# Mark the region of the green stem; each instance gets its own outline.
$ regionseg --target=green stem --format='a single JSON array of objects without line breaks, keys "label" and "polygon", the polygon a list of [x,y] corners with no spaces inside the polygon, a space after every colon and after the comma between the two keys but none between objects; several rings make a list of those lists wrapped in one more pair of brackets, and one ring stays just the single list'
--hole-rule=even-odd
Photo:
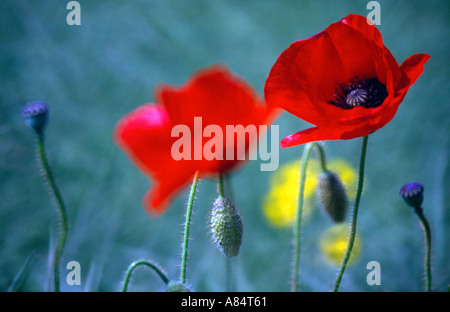
[{"label": "green stem", "polygon": [[318,152],[321,166],[322,170],[327,171],[325,155],[323,148],[318,142],[313,142],[306,145],[303,154],[301,162],[300,173],[300,177],[299,194],[297,211],[296,216],[296,220],[294,230],[294,264],[292,276],[292,291],[297,293],[298,289],[298,277],[299,273],[300,253],[300,241],[301,229],[302,213],[304,202],[304,193],[307,167],[311,151],[313,147],[316,147]]},{"label": "green stem", "polygon": [[304,198],[304,190],[305,186],[307,165],[310,155],[313,144],[314,143],[310,143],[305,146],[303,154],[301,161],[300,173],[299,194],[297,211],[296,216],[296,220],[294,228],[294,264],[293,266],[291,290],[294,292],[298,292],[298,277],[299,273],[300,253],[300,238],[301,228],[302,214]]},{"label": "green stem", "polygon": [[226,290],[227,292],[231,292],[234,291],[234,287],[232,269],[232,258],[230,257],[225,257],[226,265]]},{"label": "green stem", "polygon": [[139,260],[134,262],[128,267],[123,284],[122,292],[127,292],[129,282],[131,278],[132,273],[136,267],[143,265],[147,266],[154,270],[163,281],[166,285],[169,281],[170,280],[168,278],[161,268],[160,268],[155,264],[151,262],[144,260]]},{"label": "green stem", "polygon": [[45,177],[55,198],[57,204],[58,210],[60,230],[59,237],[57,243],[53,260],[54,288],[55,293],[60,291],[60,263],[63,250],[65,245],[68,229],[68,221],[65,204],[62,196],[57,185],[46,155],[44,144],[44,139],[42,135],[38,135],[37,145],[38,149],[38,154],[42,167],[44,171]]},{"label": "green stem", "polygon": [[423,211],[421,207],[415,209],[415,211],[419,218],[423,229],[423,233],[425,238],[426,251],[425,260],[425,270],[426,276],[425,289],[427,292],[431,291],[431,231],[430,226],[426,218],[423,213]]},{"label": "green stem", "polygon": [[320,163],[322,171],[325,172],[327,171],[326,161],[325,152],[323,148],[319,143],[313,142],[312,145],[314,145],[316,148],[318,152],[319,156]]},{"label": "green stem", "polygon": [[195,195],[196,189],[198,182],[199,172],[197,171],[194,176],[190,192],[186,214],[185,226],[184,231],[184,236],[182,250],[182,255],[181,268],[180,279],[182,284],[185,284],[186,280],[186,269],[188,249],[189,233],[192,213],[192,209]]},{"label": "green stem", "polygon": [[218,190],[219,196],[224,197],[225,197],[224,194],[224,182],[223,175],[219,173],[218,176]]},{"label": "green stem", "polygon": [[351,225],[351,230],[349,242],[347,248],[341,268],[335,283],[333,291],[337,292],[339,288],[343,275],[351,255],[356,235],[356,231],[357,219],[360,201],[364,182],[364,177],[365,163],[368,141],[368,136],[364,136],[363,140],[360,160],[359,171],[359,178],[357,191]]}]

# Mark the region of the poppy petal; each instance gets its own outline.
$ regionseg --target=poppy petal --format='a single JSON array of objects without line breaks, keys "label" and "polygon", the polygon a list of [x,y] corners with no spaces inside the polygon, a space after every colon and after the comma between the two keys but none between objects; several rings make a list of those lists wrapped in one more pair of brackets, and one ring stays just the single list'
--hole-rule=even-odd
[{"label": "poppy petal", "polygon": [[144,196],[143,203],[144,207],[149,214],[156,217],[162,214],[167,208],[171,200],[188,185],[192,182],[193,178],[194,173],[190,174],[188,173],[180,175],[173,175],[169,178],[161,181],[157,181]]},{"label": "poppy petal", "polygon": [[[388,64],[388,68],[393,71],[394,77],[394,81],[398,81],[401,77],[401,72],[399,66],[397,62],[390,52],[384,45],[382,40],[382,36],[379,30],[375,26],[370,19],[366,18],[366,17],[354,14],[351,14],[341,20],[342,23],[352,28],[361,34],[383,51],[384,51],[386,64]],[[378,73],[378,77],[382,77],[385,75],[377,71]]]},{"label": "poppy petal", "polygon": [[142,170],[145,175],[154,180],[155,185],[151,190],[147,198],[145,206],[148,212],[152,213],[164,211],[167,202],[175,192],[184,186],[186,182],[195,170],[192,166],[192,163],[187,164],[174,160],[171,154],[172,145],[175,139],[171,137],[172,124],[164,107],[156,104],[146,104],[137,108],[122,118],[117,125],[114,134],[114,138],[118,146],[122,148],[137,167]]},{"label": "poppy petal", "polygon": [[312,127],[290,135],[281,140],[280,147],[285,148],[307,143],[309,142],[327,140],[336,140],[341,139],[341,132],[339,129],[335,129],[323,127]]},{"label": "poppy petal", "polygon": [[[249,126],[256,130],[256,136],[259,136],[259,125],[264,125],[271,121],[276,115],[276,109],[267,110],[263,102],[252,88],[241,78],[231,73],[228,69],[221,65],[217,65],[197,71],[182,87],[174,87],[160,84],[154,96],[166,107],[172,123],[186,125],[193,130],[194,135],[201,136],[206,128],[210,126],[221,129],[223,143],[218,154],[221,154],[223,159],[215,159],[208,161],[197,161],[197,167],[203,173],[211,173],[224,172],[230,170],[238,164],[242,158],[238,159],[237,154],[239,150],[244,150],[247,156],[251,143],[247,138],[244,144],[239,144],[234,137],[227,138],[228,127],[244,126],[245,130]],[[206,138],[202,140],[202,145],[196,145],[193,138],[191,145],[200,150],[210,140]],[[227,159],[231,149],[233,153],[233,159]],[[199,121],[195,123],[195,117],[201,117]]]},{"label": "poppy petal", "polygon": [[341,20],[341,22],[357,31],[367,38],[367,39],[375,44],[382,50],[386,53],[386,60],[389,64],[390,69],[395,71],[394,76],[399,77],[401,73],[397,62],[388,49],[384,46],[381,33],[372,22],[371,20],[363,16],[358,15],[354,14],[351,14]]},{"label": "poppy petal", "polygon": [[[312,73],[307,72],[307,66],[303,66],[309,61],[301,59],[302,51],[312,51],[316,49],[315,45],[313,46],[311,41],[306,40],[302,40],[293,43],[280,55],[272,68],[268,77],[265,83],[264,92],[267,105],[271,108],[278,107],[283,109],[297,116],[301,115],[303,119],[313,124],[320,124],[326,122],[326,118],[320,113],[314,104],[315,99],[309,96],[308,90],[310,90],[311,82],[308,78]],[[330,44],[330,42],[319,38],[319,45],[325,46]],[[331,83],[333,77],[325,75],[317,79],[330,80]],[[333,64],[338,67],[340,63],[339,58],[335,58]],[[318,58],[315,63],[320,66],[324,63]],[[329,57],[336,57],[335,53]],[[329,49],[333,49],[330,45]]]},{"label": "poppy petal", "polygon": [[400,83],[398,87],[399,91],[405,88],[409,88],[413,84],[414,84],[423,72],[425,63],[430,59],[430,55],[426,54],[415,54],[410,57],[403,62],[400,67],[404,74],[404,76]]},{"label": "poppy petal", "polygon": [[263,103],[259,98],[254,90],[244,80],[237,76],[232,74],[227,68],[221,65],[216,65],[195,72],[189,80],[182,87],[174,87],[162,84],[156,89],[155,96],[160,102],[164,104],[173,123],[177,124],[181,123],[191,125],[194,117],[202,116],[202,121],[204,125],[215,124],[220,126],[230,124],[247,124],[262,121],[265,116],[265,109]]},{"label": "poppy petal", "polygon": [[139,107],[123,117],[116,126],[114,133],[114,138],[116,142],[130,157],[135,163],[147,173],[153,172],[156,164],[162,162],[166,158],[167,152],[170,152],[170,148],[171,142],[166,138],[170,138],[170,133],[172,126],[167,113],[163,106],[149,103]]},{"label": "poppy petal", "polygon": [[382,41],[382,36],[378,29],[374,26],[372,22],[366,17],[355,14],[351,14],[340,20],[342,23],[352,28],[366,37],[370,41],[374,43],[381,48],[385,48]]}]

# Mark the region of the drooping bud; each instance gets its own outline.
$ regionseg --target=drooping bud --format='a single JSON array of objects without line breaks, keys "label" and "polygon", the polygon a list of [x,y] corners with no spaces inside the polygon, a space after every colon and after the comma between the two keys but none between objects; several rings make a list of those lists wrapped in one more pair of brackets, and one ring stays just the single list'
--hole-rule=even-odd
[{"label": "drooping bud", "polygon": [[212,235],[212,240],[221,253],[229,257],[238,256],[243,234],[243,223],[239,212],[232,202],[227,198],[220,196],[214,202],[210,215],[209,224]]},{"label": "drooping bud", "polygon": [[348,204],[348,200],[345,188],[339,177],[334,173],[328,170],[321,173],[319,177],[319,182],[317,190],[319,200],[321,205],[323,209],[326,213],[333,221],[338,222],[343,222],[345,219]]},{"label": "drooping bud", "polygon": [[424,188],[422,184],[416,182],[412,182],[404,185],[400,190],[399,194],[409,206],[419,209],[423,201],[423,194]]},{"label": "drooping bud", "polygon": [[38,135],[42,135],[43,130],[47,124],[48,120],[48,115],[49,107],[47,103],[39,101],[35,101],[27,103],[23,109],[23,116],[27,125],[31,128],[35,130]]}]

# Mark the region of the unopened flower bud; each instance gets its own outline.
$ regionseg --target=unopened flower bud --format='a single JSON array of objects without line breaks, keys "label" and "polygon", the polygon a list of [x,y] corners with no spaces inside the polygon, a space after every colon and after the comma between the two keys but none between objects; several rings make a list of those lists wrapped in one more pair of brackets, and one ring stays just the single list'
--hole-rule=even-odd
[{"label": "unopened flower bud", "polygon": [[239,212],[231,201],[227,198],[220,196],[215,201],[211,210],[209,223],[212,235],[212,239],[217,248],[226,256],[231,257],[238,255],[243,235],[243,223]]},{"label": "unopened flower bud", "polygon": [[410,182],[412,183],[405,184],[400,190],[399,194],[409,206],[419,209],[423,201],[423,194],[424,188],[422,184],[415,182]]},{"label": "unopened flower bud", "polygon": [[191,292],[191,289],[184,284],[174,281],[169,281],[167,284],[166,288],[166,292]]},{"label": "unopened flower bud", "polygon": [[345,188],[339,177],[334,173],[328,170],[320,174],[318,187],[317,191],[320,202],[322,207],[326,213],[333,221],[338,222],[343,222],[345,219],[348,204],[348,200]]},{"label": "unopened flower bud", "polygon": [[37,132],[37,134],[42,135],[42,132],[46,125],[48,120],[48,115],[49,107],[47,103],[39,101],[35,101],[27,103],[23,109],[23,116],[25,119],[26,124]]}]

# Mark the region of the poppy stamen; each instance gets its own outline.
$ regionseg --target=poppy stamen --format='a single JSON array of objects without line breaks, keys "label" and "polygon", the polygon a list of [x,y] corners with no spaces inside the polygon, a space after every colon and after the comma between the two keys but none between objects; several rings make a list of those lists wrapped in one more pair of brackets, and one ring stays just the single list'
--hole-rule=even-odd
[{"label": "poppy stamen", "polygon": [[351,109],[360,106],[367,108],[377,107],[381,105],[388,94],[385,85],[380,82],[377,78],[367,79],[359,79],[357,76],[345,85],[340,83],[338,88],[335,89],[334,100],[327,102],[343,109]]}]

